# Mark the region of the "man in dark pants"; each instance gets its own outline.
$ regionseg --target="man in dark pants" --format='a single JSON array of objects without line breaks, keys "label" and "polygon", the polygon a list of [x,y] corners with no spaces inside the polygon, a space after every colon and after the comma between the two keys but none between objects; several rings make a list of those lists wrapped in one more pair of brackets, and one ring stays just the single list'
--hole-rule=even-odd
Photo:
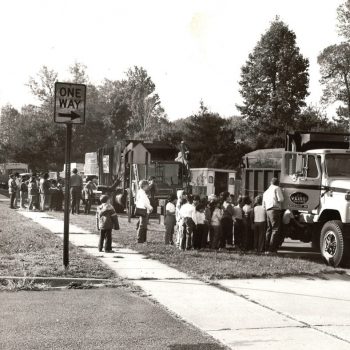
[{"label": "man in dark pants", "polygon": [[17,185],[15,179],[15,177],[12,173],[9,178],[8,185],[8,189],[10,197],[10,207],[11,209],[15,209],[15,204],[17,188]]},{"label": "man in dark pants", "polygon": [[279,245],[280,240],[281,214],[281,206],[284,199],[282,192],[279,186],[279,182],[277,178],[272,178],[270,186],[263,194],[263,205],[266,211],[267,215],[267,220],[266,243],[266,251],[272,253],[276,253]]},{"label": "man in dark pants", "polygon": [[71,208],[72,214],[76,213],[79,214],[80,206],[80,202],[82,191],[83,186],[83,182],[82,178],[79,174],[78,176],[78,171],[75,167],[72,171],[73,175],[72,173],[70,183],[71,189],[70,187],[71,197]]}]

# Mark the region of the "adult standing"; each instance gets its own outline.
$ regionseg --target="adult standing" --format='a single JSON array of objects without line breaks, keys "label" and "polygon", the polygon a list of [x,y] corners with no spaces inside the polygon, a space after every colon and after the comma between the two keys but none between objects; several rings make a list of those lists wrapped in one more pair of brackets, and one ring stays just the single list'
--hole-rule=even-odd
[{"label": "adult standing", "polygon": [[139,224],[137,230],[137,243],[145,243],[147,240],[147,227],[149,214],[153,211],[153,208],[148,197],[146,193],[149,188],[149,184],[147,180],[141,180],[139,183],[139,190],[137,191],[136,202],[136,211],[140,211],[139,218]]},{"label": "adult standing", "polygon": [[40,180],[39,193],[40,191],[40,209],[42,212],[45,211],[46,208],[50,206],[50,189],[51,185],[49,179],[49,174],[47,173],[46,172]]},{"label": "adult standing", "polygon": [[13,174],[12,173],[9,177],[8,185],[8,189],[10,197],[10,208],[12,209],[16,209],[15,204],[16,195],[17,189],[17,185],[15,179],[15,175]]},{"label": "adult standing", "polygon": [[72,171],[73,174],[71,176],[70,183],[71,203],[71,211],[73,215],[75,213],[78,214],[80,213],[80,202],[83,185],[83,181],[81,176],[78,173],[78,171],[75,167]]},{"label": "adult standing", "polygon": [[147,191],[149,195],[150,199],[150,202],[154,210],[157,206],[157,202],[155,198],[156,192],[157,192],[156,179],[154,176],[151,176],[148,181],[149,182],[149,186]]},{"label": "adult standing", "polygon": [[15,181],[17,186],[16,190],[15,205],[13,206],[18,207],[18,202],[20,201],[20,197],[21,181],[22,183],[20,175],[17,171],[15,174]]},{"label": "adult standing", "polygon": [[271,183],[268,189],[264,192],[263,197],[263,206],[267,213],[267,220],[266,243],[266,250],[273,253],[277,252],[280,240],[279,236],[280,232],[281,222],[281,206],[284,199],[282,192],[279,186],[279,182],[277,178],[272,178]]},{"label": "adult standing", "polygon": [[25,203],[28,197],[28,184],[27,177],[23,176],[20,188],[20,206],[23,210],[24,209],[26,208]]},{"label": "adult standing", "polygon": [[90,214],[91,207],[93,199],[93,190],[97,188],[96,187],[93,181],[93,177],[88,177],[87,180],[87,182],[84,187],[83,191],[83,195],[85,202],[84,214]]}]

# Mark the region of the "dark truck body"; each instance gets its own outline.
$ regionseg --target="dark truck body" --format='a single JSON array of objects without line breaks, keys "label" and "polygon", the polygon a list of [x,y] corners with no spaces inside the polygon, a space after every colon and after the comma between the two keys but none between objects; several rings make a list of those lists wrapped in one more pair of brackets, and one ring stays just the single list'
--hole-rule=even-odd
[{"label": "dark truck body", "polygon": [[[132,193],[131,201],[136,195],[139,180],[146,179],[152,176],[155,177],[156,185],[156,190],[154,194],[154,199],[157,200],[167,198],[169,194],[174,193],[179,189],[183,189],[183,168],[181,163],[174,161],[178,153],[177,149],[165,143],[156,141],[152,142],[137,140],[124,140],[115,142],[113,146],[98,149],[97,157],[99,172],[99,187],[102,192],[112,188],[119,196],[118,200],[124,207],[126,204],[126,193]],[[130,191],[130,183],[132,187]]]}]

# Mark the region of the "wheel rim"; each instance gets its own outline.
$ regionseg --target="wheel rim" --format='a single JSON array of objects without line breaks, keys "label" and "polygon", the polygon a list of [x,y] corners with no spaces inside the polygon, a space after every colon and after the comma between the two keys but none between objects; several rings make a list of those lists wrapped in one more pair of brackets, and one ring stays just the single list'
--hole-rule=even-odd
[{"label": "wheel rim", "polygon": [[338,245],[336,234],[332,231],[327,231],[324,238],[324,252],[326,256],[330,257],[334,257],[337,251]]}]

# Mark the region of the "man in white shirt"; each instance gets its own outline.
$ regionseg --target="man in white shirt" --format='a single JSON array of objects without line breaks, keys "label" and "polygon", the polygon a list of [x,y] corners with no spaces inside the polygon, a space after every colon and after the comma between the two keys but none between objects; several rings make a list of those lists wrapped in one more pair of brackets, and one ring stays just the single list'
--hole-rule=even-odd
[{"label": "man in white shirt", "polygon": [[270,252],[277,252],[280,240],[281,214],[281,206],[284,199],[283,194],[279,186],[279,182],[277,178],[272,178],[270,186],[263,194],[263,205],[267,213],[267,220],[266,243],[266,249]]},{"label": "man in white shirt", "polygon": [[136,208],[142,209],[146,211],[145,215],[140,216],[139,221],[140,219],[137,231],[137,242],[140,243],[145,243],[147,240],[147,233],[148,215],[152,212],[153,208],[147,195],[146,192],[148,190],[149,184],[147,180],[141,180],[139,184],[139,190],[137,191],[136,204]]}]

